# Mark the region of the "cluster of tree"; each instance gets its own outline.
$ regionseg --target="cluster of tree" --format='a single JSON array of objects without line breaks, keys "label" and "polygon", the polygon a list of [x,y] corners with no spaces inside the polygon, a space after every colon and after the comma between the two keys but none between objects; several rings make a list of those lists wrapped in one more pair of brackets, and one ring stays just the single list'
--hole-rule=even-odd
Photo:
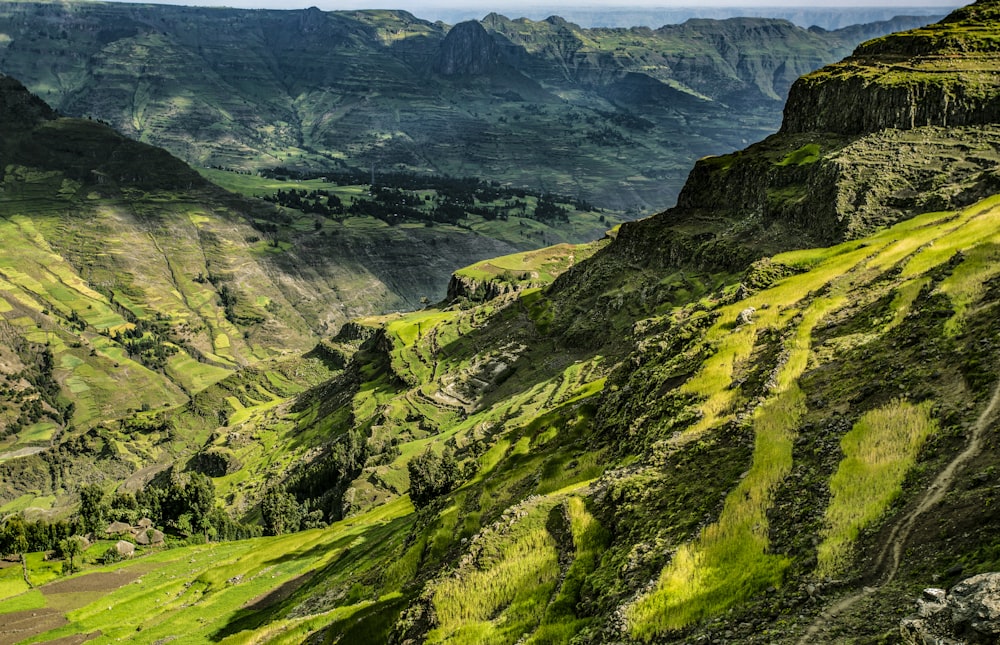
[{"label": "cluster of tree", "polygon": [[633,145],[634,141],[624,135],[616,129],[610,127],[606,125],[593,130],[588,131],[585,136],[587,140],[596,145],[610,147],[628,145]]},{"label": "cluster of tree", "polygon": [[[434,191],[441,201],[472,206],[477,202],[492,202],[500,200],[524,199],[529,196],[542,199],[545,192],[503,185],[496,181],[487,181],[473,177],[457,177],[393,171],[377,175],[375,183],[378,187],[412,192],[421,191]],[[270,178],[281,179],[305,180],[320,179],[339,186],[373,184],[369,172],[358,169],[349,171],[327,172],[307,171],[278,167],[261,171],[262,175]],[[593,205],[583,200],[567,196],[549,196],[561,203],[570,205],[577,210],[590,211],[597,210]],[[628,115],[621,115],[624,120]]]},{"label": "cluster of tree", "polygon": [[594,116],[587,117],[587,122],[591,125],[599,125],[606,122],[632,130],[643,132],[648,132],[655,128],[655,124],[651,121],[627,111],[599,111],[600,117]]},{"label": "cluster of tree", "polygon": [[171,473],[167,476],[158,478],[136,493],[119,492],[106,496],[101,486],[96,484],[84,486],[80,491],[81,502],[79,516],[85,532],[101,533],[110,522],[119,521],[134,525],[142,518],[148,518],[157,526],[161,526],[183,536],[204,535],[205,539],[230,540],[257,536],[261,534],[261,527],[234,522],[225,511],[216,506],[214,485],[209,477],[199,473]]},{"label": "cluster of tree", "polygon": [[53,375],[54,365],[54,358],[50,348],[46,345],[29,342],[18,336],[13,336],[12,347],[25,367],[8,379],[13,383],[24,380],[31,386],[25,387],[4,386],[0,392],[0,400],[15,407],[19,411],[16,419],[0,429],[0,437],[14,434],[48,416],[58,423],[68,423],[75,409],[74,403],[62,397],[59,386]]},{"label": "cluster of tree", "polygon": [[310,528],[324,528],[328,523],[324,520],[324,511],[319,508],[310,508],[310,499],[300,503],[293,494],[289,492],[282,486],[276,486],[267,489],[261,503],[261,510],[265,533],[269,535],[280,535]]},{"label": "cluster of tree", "polygon": [[78,516],[70,520],[62,520],[50,522],[44,520],[26,521],[19,515],[14,514],[7,517],[0,529],[0,556],[9,557],[28,552],[57,550],[61,541],[84,532],[83,524]]},{"label": "cluster of tree", "polygon": [[441,455],[429,448],[408,463],[408,470],[410,482],[410,498],[415,507],[422,508],[428,505],[437,498],[453,490],[460,482],[462,478],[455,455],[452,449],[447,447]]},{"label": "cluster of tree", "polygon": [[569,218],[569,211],[558,204],[553,196],[549,195],[545,195],[538,199],[532,218],[544,222],[568,222]]},{"label": "cluster of tree", "polygon": [[337,195],[325,190],[315,190],[309,191],[292,189],[287,191],[279,190],[273,195],[264,197],[265,200],[283,206],[296,209],[305,213],[316,214],[327,218],[345,213],[343,203]]},{"label": "cluster of tree", "polygon": [[147,332],[144,324],[136,324],[136,326],[120,331],[115,331],[110,337],[121,345],[132,359],[137,361],[152,370],[161,370],[165,368],[168,358],[178,352],[177,347],[165,343],[163,337],[154,331]]}]

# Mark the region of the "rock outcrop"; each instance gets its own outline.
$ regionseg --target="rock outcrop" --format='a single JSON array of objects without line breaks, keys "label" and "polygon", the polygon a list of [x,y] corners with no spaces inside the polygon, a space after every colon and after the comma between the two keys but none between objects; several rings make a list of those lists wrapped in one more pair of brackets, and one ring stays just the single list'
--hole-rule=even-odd
[{"label": "rock outcrop", "polygon": [[923,126],[964,126],[994,123],[1000,114],[1000,53],[985,22],[1000,20],[1000,4],[995,0],[981,0],[975,4],[955,12],[938,24],[873,40],[859,46],[850,58],[803,77],[792,86],[786,106],[782,132],[797,133],[810,131],[859,134],[890,128],[907,130]]},{"label": "rock outcrop", "polygon": [[961,644],[974,645],[994,644],[1000,641],[1000,573],[985,573],[967,579],[957,584],[949,591],[933,588],[925,590],[922,598],[918,600],[917,613],[902,620],[900,626],[901,635],[908,645],[957,645]]},{"label": "rock outcrop", "polygon": [[434,65],[434,71],[445,76],[476,76],[489,73],[501,66],[500,50],[493,38],[478,21],[467,21],[454,26],[442,42],[439,53]]}]

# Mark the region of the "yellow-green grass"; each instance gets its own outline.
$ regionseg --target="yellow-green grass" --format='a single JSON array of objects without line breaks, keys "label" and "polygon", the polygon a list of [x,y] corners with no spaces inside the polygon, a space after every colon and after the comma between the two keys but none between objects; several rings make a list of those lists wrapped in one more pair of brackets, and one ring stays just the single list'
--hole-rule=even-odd
[{"label": "yellow-green grass", "polygon": [[168,358],[166,369],[168,375],[177,382],[182,384],[186,391],[195,393],[215,384],[232,374],[231,370],[198,361],[184,353],[178,353]]},{"label": "yellow-green grass", "polygon": [[538,284],[548,284],[571,266],[595,253],[603,245],[602,241],[587,244],[573,245],[563,243],[541,249],[503,256],[483,261],[456,271],[457,275],[483,281],[495,279],[509,273],[516,279],[527,273],[526,280]]},{"label": "yellow-green grass", "polygon": [[[142,577],[67,613],[69,624],[32,638],[27,642],[45,642],[70,635],[102,631],[101,642],[139,639],[145,643],[171,637],[178,643],[209,642],[228,625],[253,613],[244,608],[253,601],[308,572],[333,565],[354,550],[379,547],[396,527],[393,523],[413,513],[413,508],[404,497],[368,513],[320,530],[311,530],[284,536],[179,548],[155,552],[132,561],[95,569],[99,571],[122,569],[137,571]],[[309,628],[316,628],[350,611],[346,607],[337,613],[314,617]],[[224,642],[252,642],[250,634],[237,632]],[[94,568],[79,575],[94,573]]]},{"label": "yellow-green grass", "polygon": [[0,507],[0,513],[4,514],[13,513],[22,513],[33,508],[46,509],[51,508],[55,501],[55,496],[46,496],[30,493],[26,493]]},{"label": "yellow-green grass", "polygon": [[800,418],[805,412],[805,398],[796,381],[804,371],[809,358],[812,330],[821,319],[844,304],[846,297],[815,299],[804,312],[786,348],[787,360],[778,372],[772,396],[753,412],[755,443],[751,468],[727,497],[719,519],[705,529],[695,542],[682,545],[662,573],[653,592],[641,597],[628,611],[630,631],[637,638],[649,640],[670,630],[679,629],[707,616],[716,614],[751,597],[763,589],[780,584],[784,572],[790,562],[786,557],[768,554],[768,523],[766,515],[774,490],[791,469],[793,440]]},{"label": "yellow-green grass", "polygon": [[559,575],[559,567],[557,546],[552,536],[546,529],[546,520],[553,504],[549,502],[537,504],[507,532],[500,536],[487,532],[482,535],[483,553],[478,567],[463,572],[458,576],[445,577],[434,586],[432,600],[438,621],[437,627],[428,634],[426,643],[514,643],[527,631],[533,630],[541,621],[547,604],[556,586]]},{"label": "yellow-green grass", "polygon": [[987,241],[995,241],[998,236],[997,229],[1000,222],[1000,195],[986,199],[965,209],[946,233],[937,237],[934,241],[923,248],[904,265],[902,276],[911,276],[920,274],[935,266],[939,265],[951,258],[956,252],[962,251]]},{"label": "yellow-green grass", "polygon": [[961,330],[973,304],[979,301],[986,289],[986,283],[1000,273],[1000,246],[993,235],[990,242],[984,242],[964,252],[964,259],[938,287],[940,291],[949,297],[955,313],[945,324],[945,333],[950,336],[956,336]]},{"label": "yellow-green grass", "polygon": [[63,562],[54,560],[45,560],[45,553],[37,552],[35,553],[29,553],[24,555],[29,579],[34,586],[39,586],[52,581],[60,577],[63,571]]},{"label": "yellow-green grass", "polygon": [[30,589],[24,579],[22,566],[20,562],[8,562],[0,570],[0,613],[7,613],[20,610],[16,607],[20,604],[30,604],[37,601],[29,601],[23,598],[17,599],[11,598],[26,594]]},{"label": "yellow-green grass", "polygon": [[[40,609],[46,607],[46,599],[38,589],[29,589],[23,579],[22,570],[19,562],[16,567],[10,567],[0,572],[0,614]],[[15,574],[23,587],[23,591],[7,594],[8,591],[12,591],[16,588],[16,584],[11,575]]]},{"label": "yellow-green grass", "polygon": [[[859,279],[873,279],[876,274],[909,257],[904,270],[905,275],[912,276],[947,261],[956,251],[969,248],[982,239],[993,235],[1000,213],[1000,195],[971,206],[960,213],[942,212],[928,213],[903,222],[863,240],[852,241],[822,249],[810,249],[779,254],[773,258],[774,263],[805,269],[805,273],[791,276],[742,301],[720,308],[720,319],[706,334],[705,341],[714,348],[713,354],[703,362],[701,370],[682,387],[682,391],[704,397],[701,419],[687,432],[690,438],[728,419],[739,396],[739,390],[730,388],[734,366],[748,357],[753,348],[757,329],[782,326],[796,312],[792,308],[795,303],[856,267],[862,274]],[[751,306],[756,308],[752,324],[733,329],[733,322],[741,310]]]},{"label": "yellow-green grass", "polygon": [[557,595],[549,605],[541,624],[528,641],[530,645],[554,645],[568,643],[590,620],[576,616],[576,606],[582,598],[584,580],[597,566],[608,541],[608,533],[587,510],[583,499],[576,496],[568,496],[564,504],[565,514],[569,521],[575,552]]},{"label": "yellow-green grass", "polygon": [[386,325],[387,331],[392,334],[402,342],[404,346],[413,345],[421,336],[435,326],[459,316],[461,312],[449,312],[437,310],[428,310],[407,314],[395,320],[389,321]]},{"label": "yellow-green grass", "polygon": [[777,165],[782,166],[787,166],[791,165],[800,166],[818,161],[820,157],[820,147],[818,143],[807,144],[796,150],[787,154]]},{"label": "yellow-green grass", "polygon": [[54,422],[38,422],[22,430],[18,435],[16,446],[44,445],[48,445],[58,427]]},{"label": "yellow-green grass", "polygon": [[937,428],[930,416],[931,402],[915,405],[905,401],[895,400],[883,407],[864,414],[840,442],[844,457],[830,481],[831,501],[825,512],[826,526],[822,543],[818,547],[818,575],[835,575],[841,573],[850,561],[851,549],[862,529],[879,519],[895,498],[901,493],[903,480],[915,461],[924,442]]}]

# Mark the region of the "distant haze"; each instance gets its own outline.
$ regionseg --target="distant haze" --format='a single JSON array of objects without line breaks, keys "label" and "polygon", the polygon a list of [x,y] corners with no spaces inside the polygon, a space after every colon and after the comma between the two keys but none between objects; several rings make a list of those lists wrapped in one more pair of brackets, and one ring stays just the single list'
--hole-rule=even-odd
[{"label": "distant haze", "polygon": [[835,29],[854,24],[886,20],[898,15],[918,15],[941,16],[968,2],[943,2],[939,0],[886,0],[862,4],[855,0],[831,0],[820,5],[803,5],[801,0],[746,0],[735,4],[733,0],[700,0],[696,5],[687,0],[673,2],[662,0],[611,2],[604,0],[547,0],[544,4],[515,0],[491,2],[485,0],[275,0],[145,0],[157,4],[173,4],[278,9],[301,9],[315,6],[326,11],[364,9],[400,9],[408,11],[423,19],[451,24],[466,20],[479,19],[492,11],[513,18],[523,17],[538,21],[555,14],[586,27],[622,27],[643,26],[654,27],[682,22],[691,18],[708,18],[721,19],[742,16],[784,18],[804,27],[816,25],[828,29]]}]

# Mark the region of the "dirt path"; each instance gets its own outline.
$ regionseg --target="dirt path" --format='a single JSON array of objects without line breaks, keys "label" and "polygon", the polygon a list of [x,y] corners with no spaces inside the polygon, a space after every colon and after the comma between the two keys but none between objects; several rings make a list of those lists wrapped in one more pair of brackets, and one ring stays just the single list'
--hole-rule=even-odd
[{"label": "dirt path", "polygon": [[39,447],[28,447],[8,452],[0,453],[0,461],[4,461],[4,460],[27,456],[45,451],[49,447]]},{"label": "dirt path", "polygon": [[877,584],[844,597],[819,614],[799,640],[797,645],[806,645],[816,642],[817,636],[834,619],[863,598],[874,593],[881,587],[891,582],[897,574],[901,561],[903,550],[919,518],[942,500],[955,480],[957,471],[980,452],[985,433],[1000,406],[1000,380],[994,387],[990,402],[977,419],[967,447],[941,471],[928,488],[915,508],[900,519],[891,531],[887,540],[873,564],[873,569],[881,575]]}]

